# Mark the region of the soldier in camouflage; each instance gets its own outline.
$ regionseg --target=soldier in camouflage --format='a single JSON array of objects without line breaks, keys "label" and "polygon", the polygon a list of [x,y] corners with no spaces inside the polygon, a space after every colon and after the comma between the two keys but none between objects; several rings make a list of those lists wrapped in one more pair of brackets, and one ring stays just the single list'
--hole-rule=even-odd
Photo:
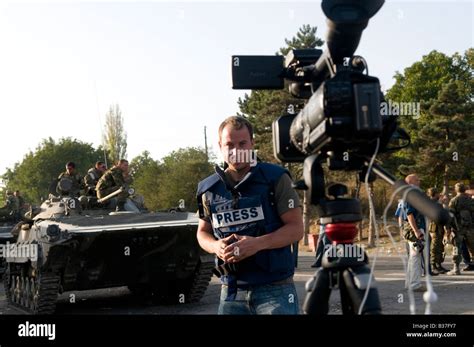
[{"label": "soldier in camouflage", "polygon": [[92,196],[96,196],[97,195],[96,190],[96,186],[99,180],[107,169],[105,163],[101,161],[97,161],[99,162],[96,162],[94,167],[88,170],[87,174],[84,178],[85,189],[86,195]]},{"label": "soldier in camouflage", "polygon": [[[57,180],[58,182],[57,186],[56,191],[59,195],[64,196],[78,197],[80,195],[80,191],[84,188],[82,177],[79,173],[76,172],[76,166],[74,162],[68,162],[66,165],[66,171],[60,174]],[[64,186],[60,182],[64,180],[69,180],[71,183],[71,188],[66,190],[65,191]]]},{"label": "soldier in camouflage", "polygon": [[0,209],[0,216],[1,218],[10,220],[15,221],[19,211],[19,203],[18,199],[14,196],[13,192],[7,189],[6,194],[6,200],[5,205],[1,208]]},{"label": "soldier in camouflage", "polygon": [[124,206],[129,195],[128,192],[128,187],[133,182],[129,174],[129,165],[128,160],[122,159],[117,162],[117,164],[110,169],[105,172],[99,180],[96,187],[97,195],[99,199],[103,198],[121,188],[125,188],[116,198],[117,203],[116,210],[119,211],[124,211],[125,207]]},{"label": "soldier in camouflage", "polygon": [[[474,254],[474,225],[472,216],[474,212],[474,201],[465,193],[466,189],[463,183],[457,183],[455,186],[455,190],[457,194],[449,203],[449,208],[454,216],[452,226],[454,232],[453,245],[453,269],[446,274],[451,275],[460,275],[460,270],[459,266],[461,259],[461,249],[463,240],[465,241],[471,255],[471,259]],[[464,270],[468,271],[474,269],[473,264],[469,264]]]},{"label": "soldier in camouflage", "polygon": [[[439,225],[433,221],[431,221],[428,228],[430,235],[431,240],[430,247],[430,257],[432,272],[435,273],[445,273],[449,271],[443,267],[442,267],[444,247],[443,241],[444,233],[444,229],[443,225]],[[427,195],[435,202],[441,204],[439,200],[440,199],[440,195],[436,188],[429,188],[427,191]]]},{"label": "soldier in camouflage", "polygon": [[21,195],[19,190],[17,190],[14,192],[14,196],[18,201],[18,210],[16,215],[16,219],[17,221],[21,220],[22,216],[26,211],[25,212],[26,207],[24,198]]}]

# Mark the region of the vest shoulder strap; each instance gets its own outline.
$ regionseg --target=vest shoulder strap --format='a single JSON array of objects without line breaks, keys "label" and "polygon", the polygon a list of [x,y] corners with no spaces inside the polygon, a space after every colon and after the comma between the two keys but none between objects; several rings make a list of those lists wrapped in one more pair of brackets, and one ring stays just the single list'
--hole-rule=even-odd
[{"label": "vest shoulder strap", "polygon": [[287,174],[291,177],[289,171],[282,167],[274,164],[262,162],[258,164],[260,172],[264,179],[267,183],[269,188],[271,203],[274,206],[276,206],[275,193],[275,189],[278,182],[282,175]]},{"label": "vest shoulder strap", "polygon": [[270,185],[273,190],[275,186],[276,185],[283,174],[288,174],[291,178],[291,176],[288,170],[277,165],[268,163],[259,163],[259,168],[261,173],[263,177]]},{"label": "vest shoulder strap", "polygon": [[207,191],[218,182],[220,181],[220,177],[215,173],[210,176],[206,178],[198,183],[197,194],[197,196],[199,196],[203,194],[203,193]]}]

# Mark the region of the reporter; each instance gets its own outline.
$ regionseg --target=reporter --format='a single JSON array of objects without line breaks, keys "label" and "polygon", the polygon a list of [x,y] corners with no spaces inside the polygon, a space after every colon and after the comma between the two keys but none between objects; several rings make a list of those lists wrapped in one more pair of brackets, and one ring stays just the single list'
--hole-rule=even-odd
[{"label": "reporter", "polygon": [[290,176],[286,170],[274,164],[257,162],[255,157],[252,125],[244,117],[229,117],[219,126],[219,147],[228,166],[225,171],[216,166],[216,173],[199,183],[197,193],[200,217],[197,236],[200,246],[206,251],[216,255],[216,270],[222,284],[218,314],[297,314],[299,310],[297,295],[293,280],[295,260],[291,250],[291,245],[301,239],[303,235],[302,215],[297,192],[292,188]]}]

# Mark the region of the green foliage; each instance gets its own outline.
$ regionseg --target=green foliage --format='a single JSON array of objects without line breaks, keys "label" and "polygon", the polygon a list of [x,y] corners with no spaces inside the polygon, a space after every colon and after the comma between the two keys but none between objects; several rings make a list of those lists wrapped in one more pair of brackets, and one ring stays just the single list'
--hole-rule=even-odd
[{"label": "green foliage", "polygon": [[145,203],[148,208],[152,210],[166,210],[173,207],[178,207],[180,199],[184,199],[186,207],[188,211],[194,211],[197,209],[196,196],[196,189],[198,182],[213,173],[213,165],[207,161],[205,150],[201,148],[194,148],[190,147],[173,151],[159,162],[155,161],[150,157],[148,152],[144,152],[139,156],[133,159],[131,163],[131,168],[134,179],[134,186],[139,194],[142,194],[145,198]]},{"label": "green foliage", "polygon": [[190,211],[197,211],[196,190],[198,182],[213,173],[213,165],[206,160],[206,153],[202,148],[198,148],[188,147],[190,148],[178,149],[162,159],[163,172],[161,176],[161,188],[158,195],[161,204],[165,207],[176,207],[180,199],[185,199],[186,208]]},{"label": "green foliage", "polygon": [[419,134],[418,141],[420,148],[417,164],[418,171],[423,174],[424,180],[431,185],[447,186],[449,179],[461,179],[467,177],[474,168],[472,157],[474,150],[474,121],[468,119],[468,115],[472,115],[474,104],[466,93],[465,85],[460,81],[451,81],[442,87],[438,97],[432,104],[429,111],[432,118],[431,122],[424,125]]},{"label": "green foliage", "polygon": [[285,55],[292,49],[316,48],[322,46],[324,43],[324,41],[316,36],[317,28],[307,24],[301,27],[298,31],[296,35],[290,40],[285,38],[286,47],[280,48],[280,54]]},{"label": "green foliage", "polygon": [[42,199],[48,196],[49,188],[52,181],[58,177],[61,172],[65,171],[65,164],[69,161],[75,162],[77,171],[83,175],[87,172],[88,168],[92,167],[96,161],[102,160],[102,152],[93,148],[91,144],[85,143],[75,139],[67,138],[62,138],[57,142],[51,138],[43,140],[33,153],[33,150],[26,154],[21,162],[17,162],[13,168],[8,168],[2,177],[5,182],[8,189],[16,190],[20,190],[26,201],[37,203]]},{"label": "green foliage", "polygon": [[127,137],[124,126],[124,122],[121,111],[118,104],[114,106],[110,106],[109,110],[106,115],[105,127],[104,140],[104,146],[107,152],[107,156],[111,162],[108,166],[112,166],[111,164],[116,162],[121,159],[126,159],[127,155]]},{"label": "green foliage", "polygon": [[133,185],[139,195],[143,195],[146,207],[153,211],[161,208],[159,199],[160,179],[160,175],[162,174],[163,170],[158,161],[156,161],[150,157],[149,151],[145,151],[141,154],[131,160],[130,167],[130,172],[133,178]]},{"label": "green foliage", "polygon": [[386,92],[386,98],[393,101],[402,102],[421,102],[421,115],[419,119],[415,119],[410,116],[400,117],[401,124],[409,133],[415,143],[420,129],[432,120],[432,116],[429,111],[430,107],[437,98],[443,86],[453,80],[457,80],[462,84],[463,94],[470,95],[471,100],[474,96],[474,84],[472,76],[474,65],[474,49],[470,48],[462,56],[457,53],[449,56],[435,50],[422,57],[421,61],[416,62],[409,67],[405,68],[403,74],[397,71],[395,76],[396,83]]},{"label": "green foliage", "polygon": [[[472,134],[472,124],[473,120],[472,103],[474,99],[474,49],[470,48],[462,55],[455,53],[451,57],[435,50],[426,55],[419,61],[404,69],[403,74],[398,71],[395,75],[396,84],[385,93],[387,100],[402,102],[421,102],[421,113],[418,120],[411,116],[402,116],[399,121],[401,126],[410,134],[412,141],[412,146],[394,154],[389,158],[384,157],[384,164],[388,169],[404,175],[417,170],[426,185],[438,185],[448,179],[447,175],[451,174],[456,178],[472,175],[472,169],[469,160],[470,141],[467,135]],[[453,162],[452,158],[455,151],[460,154],[459,162]],[[467,166],[465,170],[461,169],[463,165]]]}]

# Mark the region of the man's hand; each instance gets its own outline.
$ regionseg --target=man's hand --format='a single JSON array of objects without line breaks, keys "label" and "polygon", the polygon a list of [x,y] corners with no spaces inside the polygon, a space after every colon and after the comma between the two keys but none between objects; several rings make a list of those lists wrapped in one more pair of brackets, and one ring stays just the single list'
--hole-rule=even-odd
[{"label": "man's hand", "polygon": [[234,263],[238,262],[255,254],[262,249],[260,239],[255,237],[247,236],[242,236],[234,234],[233,235],[237,241],[233,243],[228,245],[224,250],[224,256],[223,260],[229,263]]},{"label": "man's hand", "polygon": [[225,261],[227,257],[228,258],[226,251],[229,247],[231,247],[230,243],[234,242],[237,238],[237,235],[233,234],[223,239],[216,240],[213,246],[213,253],[215,253],[217,257]]}]

